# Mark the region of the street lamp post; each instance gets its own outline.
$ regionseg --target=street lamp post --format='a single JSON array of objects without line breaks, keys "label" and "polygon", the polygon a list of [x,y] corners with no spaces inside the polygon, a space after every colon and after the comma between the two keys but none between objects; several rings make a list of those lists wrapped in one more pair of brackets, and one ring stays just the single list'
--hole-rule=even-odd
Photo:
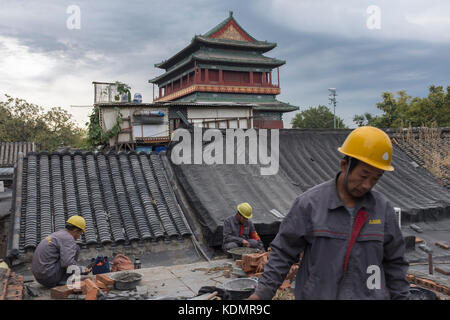
[{"label": "street lamp post", "polygon": [[335,112],[336,106],[336,96],[337,96],[336,92],[336,88],[330,88],[327,90],[331,93],[329,93],[329,98],[330,104],[334,105],[333,106],[334,112],[334,129],[336,129],[336,116]]}]

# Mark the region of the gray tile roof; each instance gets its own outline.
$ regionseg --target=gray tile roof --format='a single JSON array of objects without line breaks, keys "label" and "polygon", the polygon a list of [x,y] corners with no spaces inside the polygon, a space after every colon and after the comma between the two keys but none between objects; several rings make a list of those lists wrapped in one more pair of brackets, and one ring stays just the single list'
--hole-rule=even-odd
[{"label": "gray tile roof", "polygon": [[[238,202],[249,202],[254,210],[253,221],[261,237],[277,234],[280,221],[271,211],[274,209],[283,214],[287,214],[296,197],[310,188],[334,177],[339,169],[339,162],[342,156],[337,150],[351,130],[317,130],[281,129],[279,138],[280,144],[279,172],[275,175],[261,176],[259,165],[205,165],[172,165],[181,187],[187,195],[191,205],[195,210],[201,223],[205,228],[206,238],[210,245],[220,245],[222,240],[222,219],[234,214]],[[450,192],[439,184],[433,176],[423,168],[413,166],[410,159],[399,148],[395,147],[393,159],[394,172],[386,172],[374,189],[386,195],[393,205],[402,209],[402,219],[406,224],[410,221],[422,221],[427,218],[440,219],[450,217]]]},{"label": "gray tile roof", "polygon": [[68,217],[75,214],[81,214],[87,221],[86,231],[79,243],[86,245],[116,243],[127,243],[131,241],[157,241],[163,239],[181,238],[190,234],[181,215],[182,214],[167,180],[161,160],[162,155],[155,154],[135,153],[81,153],[67,154],[41,152],[43,153],[29,153],[23,162],[19,249],[35,248],[40,240],[54,231],[63,228]]},{"label": "gray tile roof", "polygon": [[18,152],[23,152],[25,156],[29,152],[37,150],[34,143],[30,142],[0,142],[0,167],[14,167],[14,164],[18,161]]}]

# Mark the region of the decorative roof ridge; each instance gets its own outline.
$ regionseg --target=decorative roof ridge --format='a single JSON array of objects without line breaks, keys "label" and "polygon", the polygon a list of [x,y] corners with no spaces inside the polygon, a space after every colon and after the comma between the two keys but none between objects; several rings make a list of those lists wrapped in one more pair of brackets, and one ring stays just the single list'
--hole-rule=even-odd
[{"label": "decorative roof ridge", "polygon": [[269,42],[266,40],[263,41],[257,40],[250,42],[243,41],[230,39],[219,38],[215,38],[207,37],[203,35],[197,35],[192,39],[195,40],[199,40],[205,42],[219,42],[217,43],[224,42],[228,42],[229,44],[233,44],[243,46],[251,46],[272,47],[276,47],[277,44],[273,42]]},{"label": "decorative roof ridge", "polygon": [[233,21],[241,30],[245,35],[253,41],[259,41],[253,37],[234,19],[233,15],[233,11],[229,11],[229,15],[225,20],[220,23],[203,35],[205,37],[210,37],[219,31],[224,27],[231,21]]}]

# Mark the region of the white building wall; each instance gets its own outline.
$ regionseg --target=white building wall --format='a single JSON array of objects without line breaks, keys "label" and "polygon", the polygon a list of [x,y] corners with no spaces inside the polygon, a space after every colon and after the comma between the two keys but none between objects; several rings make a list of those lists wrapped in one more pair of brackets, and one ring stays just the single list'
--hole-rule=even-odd
[{"label": "white building wall", "polygon": [[252,111],[251,107],[210,107],[212,108],[204,107],[188,107],[187,112],[188,120],[192,122],[194,125],[202,127],[219,128],[242,128],[244,129],[253,127]]}]

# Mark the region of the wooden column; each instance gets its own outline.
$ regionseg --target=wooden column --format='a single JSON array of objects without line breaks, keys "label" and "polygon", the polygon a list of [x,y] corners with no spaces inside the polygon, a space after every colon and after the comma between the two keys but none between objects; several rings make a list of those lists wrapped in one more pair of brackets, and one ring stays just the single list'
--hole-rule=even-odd
[{"label": "wooden column", "polygon": [[205,69],[205,82],[208,83],[209,83],[209,74],[208,69]]},{"label": "wooden column", "polygon": [[223,70],[221,69],[219,69],[219,84],[223,84]]},{"label": "wooden column", "polygon": [[280,88],[280,82],[279,71],[279,67],[277,67],[278,82],[277,86],[278,84],[278,88]]},{"label": "wooden column", "polygon": [[272,85],[272,72],[270,72],[269,75],[269,84]]},{"label": "wooden column", "polygon": [[194,63],[194,84],[197,83],[197,78],[198,78],[197,74],[197,70],[196,61]]},{"label": "wooden column", "polygon": [[249,80],[250,78],[250,85],[253,85],[254,84],[253,71],[250,71]]}]

